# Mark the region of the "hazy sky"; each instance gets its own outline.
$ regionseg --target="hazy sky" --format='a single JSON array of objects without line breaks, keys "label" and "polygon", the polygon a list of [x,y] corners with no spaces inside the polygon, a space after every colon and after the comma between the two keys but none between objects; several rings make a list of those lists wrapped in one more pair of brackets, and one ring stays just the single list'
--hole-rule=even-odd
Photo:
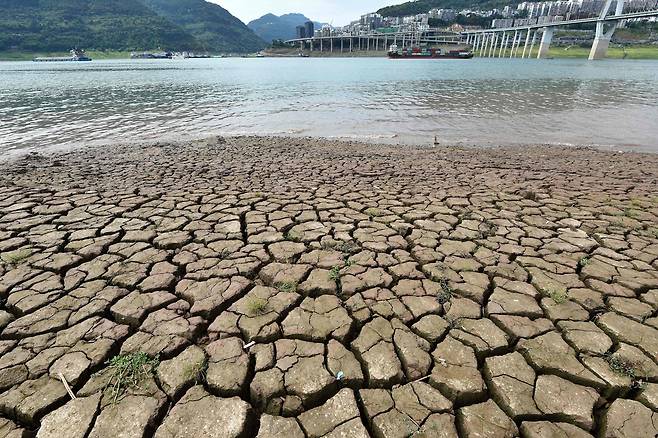
[{"label": "hazy sky", "polygon": [[384,6],[401,3],[406,0],[209,0],[219,4],[240,19],[246,23],[268,13],[279,15],[287,13],[301,13],[316,21],[327,22],[337,26],[345,25],[356,19],[362,14],[374,11]]}]

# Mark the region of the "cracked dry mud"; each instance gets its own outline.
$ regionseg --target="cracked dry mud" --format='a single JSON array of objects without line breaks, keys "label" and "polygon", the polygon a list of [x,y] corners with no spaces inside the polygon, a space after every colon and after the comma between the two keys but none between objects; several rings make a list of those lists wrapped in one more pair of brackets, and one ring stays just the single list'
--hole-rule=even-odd
[{"label": "cracked dry mud", "polygon": [[[576,148],[534,147],[490,150],[376,146],[317,140],[275,138],[216,138],[183,144],[141,145],[86,149],[55,156],[31,155],[0,166],[0,437],[350,437],[656,437],[658,427],[658,155],[623,154]],[[119,354],[140,352],[160,359],[155,373],[114,400],[105,388],[109,379],[108,360]],[[78,398],[71,401],[59,376],[67,380]]]}]

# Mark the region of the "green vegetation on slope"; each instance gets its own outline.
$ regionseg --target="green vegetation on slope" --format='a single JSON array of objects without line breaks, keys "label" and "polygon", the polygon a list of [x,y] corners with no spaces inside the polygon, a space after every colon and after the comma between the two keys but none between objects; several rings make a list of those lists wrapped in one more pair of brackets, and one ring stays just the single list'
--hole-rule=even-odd
[{"label": "green vegetation on slope", "polygon": [[196,40],[181,29],[149,10],[143,5],[130,0],[3,0],[0,4],[0,50],[39,51],[65,51],[77,46],[118,50],[130,50],[144,48],[168,47],[174,42],[179,49],[192,49],[198,47]]},{"label": "green vegetation on slope", "polygon": [[[73,47],[101,50],[122,51],[162,49],[170,50],[247,51],[254,50],[264,45],[246,26],[219,6],[200,0],[147,0],[143,2],[132,0],[0,0],[0,52],[56,52],[67,51]],[[164,9],[152,10],[149,5],[175,3],[187,6],[186,12],[173,12],[179,16],[174,19]]]},{"label": "green vegetation on slope", "polygon": [[139,0],[144,4],[161,16],[179,26],[197,39],[205,50],[227,52],[252,52],[263,48],[266,44],[242,22],[220,6],[203,0]]},{"label": "green vegetation on slope", "polygon": [[[609,47],[606,57],[610,59],[658,59],[658,47],[654,46],[626,46],[624,47]],[[590,48],[577,46],[558,46],[554,45],[549,48],[549,58],[581,58],[585,59],[589,57]],[[529,55],[530,58],[535,58],[538,53],[538,47],[537,44]],[[503,57],[509,57],[510,53],[509,48],[503,52]],[[523,50],[523,45],[517,53],[519,58]],[[499,52],[497,50],[496,58]]]},{"label": "green vegetation on slope", "polygon": [[384,16],[404,16],[425,13],[434,8],[454,9],[475,8],[486,9],[497,8],[501,8],[507,5],[514,5],[520,2],[515,0],[510,1],[504,0],[472,0],[465,2],[462,0],[416,0],[406,2],[398,5],[394,5],[382,8],[376,12]]},{"label": "green vegetation on slope", "polygon": [[[49,51],[40,51],[32,52],[14,51],[4,52],[0,51],[0,61],[29,61],[37,57],[59,57],[70,56],[69,51],[57,51],[53,52]],[[105,51],[87,50],[86,54],[94,60],[121,59],[126,59],[130,58],[131,51],[115,51],[111,50]]]}]

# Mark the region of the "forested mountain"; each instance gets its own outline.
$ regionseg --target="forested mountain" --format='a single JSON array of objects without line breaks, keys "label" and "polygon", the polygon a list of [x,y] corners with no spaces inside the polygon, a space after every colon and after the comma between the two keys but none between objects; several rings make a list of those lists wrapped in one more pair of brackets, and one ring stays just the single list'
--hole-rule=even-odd
[{"label": "forested mountain", "polygon": [[202,0],[139,0],[144,4],[163,17],[177,25],[197,39],[204,48],[211,51],[225,51],[248,52],[259,50],[267,44],[242,22],[219,5]]},{"label": "forested mountain", "polygon": [[[74,47],[102,50],[147,50],[160,48],[164,50],[206,50],[214,52],[256,50],[266,45],[242,23],[218,5],[207,3],[201,0],[0,0],[0,51],[66,51]],[[172,10],[171,3],[179,4],[184,10]]]},{"label": "forested mountain", "polygon": [[[309,19],[302,14],[293,13],[278,16],[271,14],[267,14],[260,18],[252,21],[248,23],[248,27],[256,33],[257,35],[268,43],[274,40],[286,40],[295,38],[296,34],[296,27],[305,24]],[[320,29],[323,23],[314,22],[315,29]]]}]

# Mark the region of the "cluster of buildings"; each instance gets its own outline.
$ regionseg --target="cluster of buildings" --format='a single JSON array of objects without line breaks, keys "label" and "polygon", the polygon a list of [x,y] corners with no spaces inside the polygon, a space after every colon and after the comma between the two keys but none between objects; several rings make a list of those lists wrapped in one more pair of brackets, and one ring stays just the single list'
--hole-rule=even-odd
[{"label": "cluster of buildings", "polygon": [[[556,22],[590,17],[599,13],[605,4],[605,0],[557,0],[553,1],[533,2],[522,2],[515,7],[507,6],[497,14],[500,18],[492,19],[492,28],[500,28],[530,24],[540,24],[546,22]],[[632,12],[658,8],[658,0],[625,0],[623,12]],[[611,9],[614,11],[616,7],[614,1]]]},{"label": "cluster of buildings", "polygon": [[[358,19],[345,26],[335,28],[325,24],[321,29],[314,29],[311,21],[297,28],[297,38],[309,38],[313,36],[356,35],[368,34],[374,31],[387,32],[421,32],[426,31],[440,23],[445,26],[453,24],[449,30],[462,31],[464,27],[454,24],[459,21],[459,17],[479,17],[491,22],[491,27],[498,28],[563,21],[594,16],[602,9],[606,0],[556,0],[552,1],[529,2],[525,1],[515,6],[506,6],[501,9],[480,10],[468,9],[432,9],[426,13],[400,17],[385,17],[377,13],[364,14]],[[624,12],[631,12],[652,9],[658,9],[658,0],[624,0]],[[614,3],[611,9],[615,10]]]},{"label": "cluster of buildings", "polygon": [[296,29],[296,35],[297,39],[310,38],[316,35],[315,34],[314,24],[312,21],[308,21],[303,25],[297,26]]}]

